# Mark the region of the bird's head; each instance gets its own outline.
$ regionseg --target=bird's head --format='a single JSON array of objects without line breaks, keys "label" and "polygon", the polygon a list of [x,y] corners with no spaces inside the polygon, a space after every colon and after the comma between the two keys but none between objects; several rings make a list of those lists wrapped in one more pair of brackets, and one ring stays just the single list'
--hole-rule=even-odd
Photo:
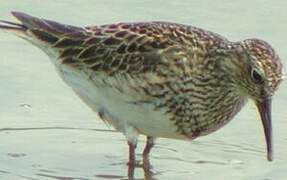
[{"label": "bird's head", "polygon": [[278,87],[283,78],[283,68],[280,59],[271,46],[266,42],[262,40],[256,39],[247,39],[238,43],[240,48],[241,56],[236,62],[237,70],[237,86],[239,90],[242,95],[251,99],[254,101],[257,107],[260,114],[264,129],[265,137],[267,145],[268,156],[267,157],[269,161],[272,161],[272,135],[271,112],[271,103],[272,97],[274,93]]},{"label": "bird's head", "polygon": [[262,40],[256,39],[248,39],[241,42],[242,47],[244,52],[246,53],[244,65],[245,67],[242,75],[241,82],[243,87],[242,90],[245,91],[246,95],[252,99],[256,101],[261,101],[264,99],[270,99],[278,87],[283,78],[283,71],[282,64],[279,57],[275,52],[273,48],[266,42]]}]

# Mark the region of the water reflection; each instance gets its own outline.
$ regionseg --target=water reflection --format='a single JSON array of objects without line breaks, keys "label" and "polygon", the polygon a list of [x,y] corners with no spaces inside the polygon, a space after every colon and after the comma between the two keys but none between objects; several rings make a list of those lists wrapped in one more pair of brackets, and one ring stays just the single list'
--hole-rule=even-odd
[{"label": "water reflection", "polygon": [[[142,166],[135,166],[131,167],[123,168],[123,170],[127,169],[126,176],[120,175],[115,175],[111,173],[112,174],[99,174],[95,175],[96,178],[105,179],[113,179],[132,180],[143,180],[141,179],[150,180],[156,180],[155,176],[162,174],[159,172],[155,172],[151,169],[149,168],[145,168]],[[40,169],[39,172],[34,174],[36,176],[42,178],[40,177],[45,177],[54,179],[59,180],[88,180],[91,178],[80,177],[66,176],[60,175],[56,175],[58,174],[57,172],[52,170]],[[136,175],[138,176],[135,175],[137,171],[142,171],[143,177]],[[0,173],[8,173],[8,172],[0,170]],[[25,177],[28,179],[35,179],[37,178],[29,177]]]},{"label": "water reflection", "polygon": [[150,168],[150,164],[147,166],[129,166],[128,169],[128,180],[132,180],[143,179],[141,178],[135,178],[135,171],[138,167],[138,169],[142,169],[144,175],[144,179],[149,180],[155,180],[157,179],[153,176],[157,175],[157,173],[153,172],[151,166]]}]

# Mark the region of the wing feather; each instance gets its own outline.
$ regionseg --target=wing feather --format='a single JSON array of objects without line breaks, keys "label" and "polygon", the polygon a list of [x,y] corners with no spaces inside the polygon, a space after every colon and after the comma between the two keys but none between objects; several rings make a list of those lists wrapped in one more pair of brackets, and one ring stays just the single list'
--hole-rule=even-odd
[{"label": "wing feather", "polygon": [[59,64],[70,67],[85,73],[89,76],[91,80],[100,80],[106,85],[116,86],[117,89],[125,89],[137,91],[141,91],[147,95],[152,94],[153,88],[157,88],[159,83],[166,84],[171,82],[175,82],[180,78],[193,75],[191,74],[197,70],[193,68],[195,63],[203,63],[206,56],[208,54],[207,49],[212,50],[212,47],[219,47],[220,43],[227,40],[216,34],[193,27],[178,24],[161,22],[139,23],[122,23],[99,26],[82,27],[71,26],[48,20],[38,18],[19,12],[13,12],[13,14],[22,24],[13,25],[12,22],[9,28],[21,28],[22,31],[26,31],[26,35],[38,42],[33,44],[45,44],[43,50],[48,49],[52,49],[57,52]]}]

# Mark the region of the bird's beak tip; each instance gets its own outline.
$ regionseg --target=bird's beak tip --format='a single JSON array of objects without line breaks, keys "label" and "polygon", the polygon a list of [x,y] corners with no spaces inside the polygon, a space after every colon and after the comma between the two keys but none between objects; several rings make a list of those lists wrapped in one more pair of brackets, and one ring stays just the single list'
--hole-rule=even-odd
[{"label": "bird's beak tip", "polygon": [[269,162],[272,162],[273,160],[273,156],[269,157],[268,155],[268,158],[267,158]]},{"label": "bird's beak tip", "polygon": [[273,146],[272,133],[272,129],[271,112],[271,98],[266,98],[266,99],[259,101],[256,102],[258,110],[260,114],[264,130],[266,143],[267,149],[267,158],[270,163],[273,159]]}]

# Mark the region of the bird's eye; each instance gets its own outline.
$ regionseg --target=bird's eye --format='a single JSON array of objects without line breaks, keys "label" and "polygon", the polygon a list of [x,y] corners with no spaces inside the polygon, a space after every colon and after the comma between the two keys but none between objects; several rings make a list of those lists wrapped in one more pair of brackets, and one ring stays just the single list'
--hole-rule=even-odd
[{"label": "bird's eye", "polygon": [[254,82],[258,84],[262,84],[264,82],[263,77],[259,74],[257,70],[253,69],[251,71],[251,77]]}]

